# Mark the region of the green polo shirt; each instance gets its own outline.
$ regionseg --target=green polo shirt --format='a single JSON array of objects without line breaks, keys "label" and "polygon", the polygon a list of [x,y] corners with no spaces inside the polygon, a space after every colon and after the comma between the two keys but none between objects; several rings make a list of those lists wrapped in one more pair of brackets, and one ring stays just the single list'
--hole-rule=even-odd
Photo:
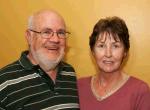
[{"label": "green polo shirt", "polygon": [[28,59],[27,57],[28,51],[24,51],[26,52],[23,52],[20,58],[20,59],[13,63],[8,65],[0,70],[0,110],[79,110],[79,102],[77,90],[75,72],[72,66],[64,62],[61,62],[58,66],[58,71],[55,84],[53,82],[49,76],[37,65],[36,66],[31,63]]}]

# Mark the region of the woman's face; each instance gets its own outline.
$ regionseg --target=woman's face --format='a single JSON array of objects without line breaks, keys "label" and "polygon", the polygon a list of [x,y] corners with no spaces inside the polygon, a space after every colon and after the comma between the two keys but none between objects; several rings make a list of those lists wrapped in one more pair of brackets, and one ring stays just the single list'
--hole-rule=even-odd
[{"label": "woman's face", "polygon": [[93,54],[99,68],[101,72],[107,73],[111,73],[114,72],[119,71],[123,60],[126,55],[125,49],[123,43],[118,39],[114,40],[114,39],[111,34],[105,33],[104,34],[100,34],[96,42],[93,50]]}]

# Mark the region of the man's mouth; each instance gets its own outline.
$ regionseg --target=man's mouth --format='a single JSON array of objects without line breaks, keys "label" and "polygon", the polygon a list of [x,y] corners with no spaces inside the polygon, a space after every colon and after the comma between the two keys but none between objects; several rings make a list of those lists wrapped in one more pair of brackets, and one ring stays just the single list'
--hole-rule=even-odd
[{"label": "man's mouth", "polygon": [[49,50],[55,50],[55,51],[59,49],[59,47],[57,46],[46,46],[45,48]]}]

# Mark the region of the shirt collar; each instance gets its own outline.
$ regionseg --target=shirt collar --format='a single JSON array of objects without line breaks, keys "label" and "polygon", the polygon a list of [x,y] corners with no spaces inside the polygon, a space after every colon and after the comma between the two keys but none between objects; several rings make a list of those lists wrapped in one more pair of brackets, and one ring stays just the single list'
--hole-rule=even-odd
[{"label": "shirt collar", "polygon": [[[23,51],[19,60],[20,64],[27,70],[32,70],[32,69],[40,66],[37,65],[33,65],[27,57],[27,56],[29,52],[30,51]],[[64,64],[64,62],[60,62],[58,65],[58,71],[62,71]]]},{"label": "shirt collar", "polygon": [[36,65],[33,65],[27,57],[27,56],[29,52],[30,51],[24,51],[24,53],[23,51],[19,60],[21,65],[27,70],[29,70],[34,69],[32,68]]}]

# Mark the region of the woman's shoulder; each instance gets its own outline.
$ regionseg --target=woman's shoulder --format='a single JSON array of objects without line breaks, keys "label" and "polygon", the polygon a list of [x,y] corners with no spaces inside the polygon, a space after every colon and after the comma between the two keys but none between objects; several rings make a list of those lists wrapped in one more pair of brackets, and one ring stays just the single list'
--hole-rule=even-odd
[{"label": "woman's shoulder", "polygon": [[87,76],[89,77],[83,77],[78,79],[77,82],[79,88],[86,88],[90,87],[91,81],[92,76]]},{"label": "woman's shoulder", "polygon": [[140,79],[133,76],[130,76],[130,82],[135,83],[133,84],[140,85],[138,84],[143,85],[149,85],[147,83]]},{"label": "woman's shoulder", "polygon": [[91,80],[92,76],[87,76],[89,77],[84,77],[80,78],[77,80],[77,84],[80,96],[81,94],[84,95],[85,95],[85,91],[86,93],[89,92],[90,92],[90,86],[91,88],[90,84],[91,86]]},{"label": "woman's shoulder", "polygon": [[150,91],[149,85],[145,82],[144,81],[133,76],[130,76],[130,78],[128,82],[130,86],[134,87],[135,88],[139,89],[140,92],[140,90],[143,91]]},{"label": "woman's shoulder", "polygon": [[86,83],[91,81],[92,76],[87,76],[89,77],[82,77],[78,79],[78,83]]}]

